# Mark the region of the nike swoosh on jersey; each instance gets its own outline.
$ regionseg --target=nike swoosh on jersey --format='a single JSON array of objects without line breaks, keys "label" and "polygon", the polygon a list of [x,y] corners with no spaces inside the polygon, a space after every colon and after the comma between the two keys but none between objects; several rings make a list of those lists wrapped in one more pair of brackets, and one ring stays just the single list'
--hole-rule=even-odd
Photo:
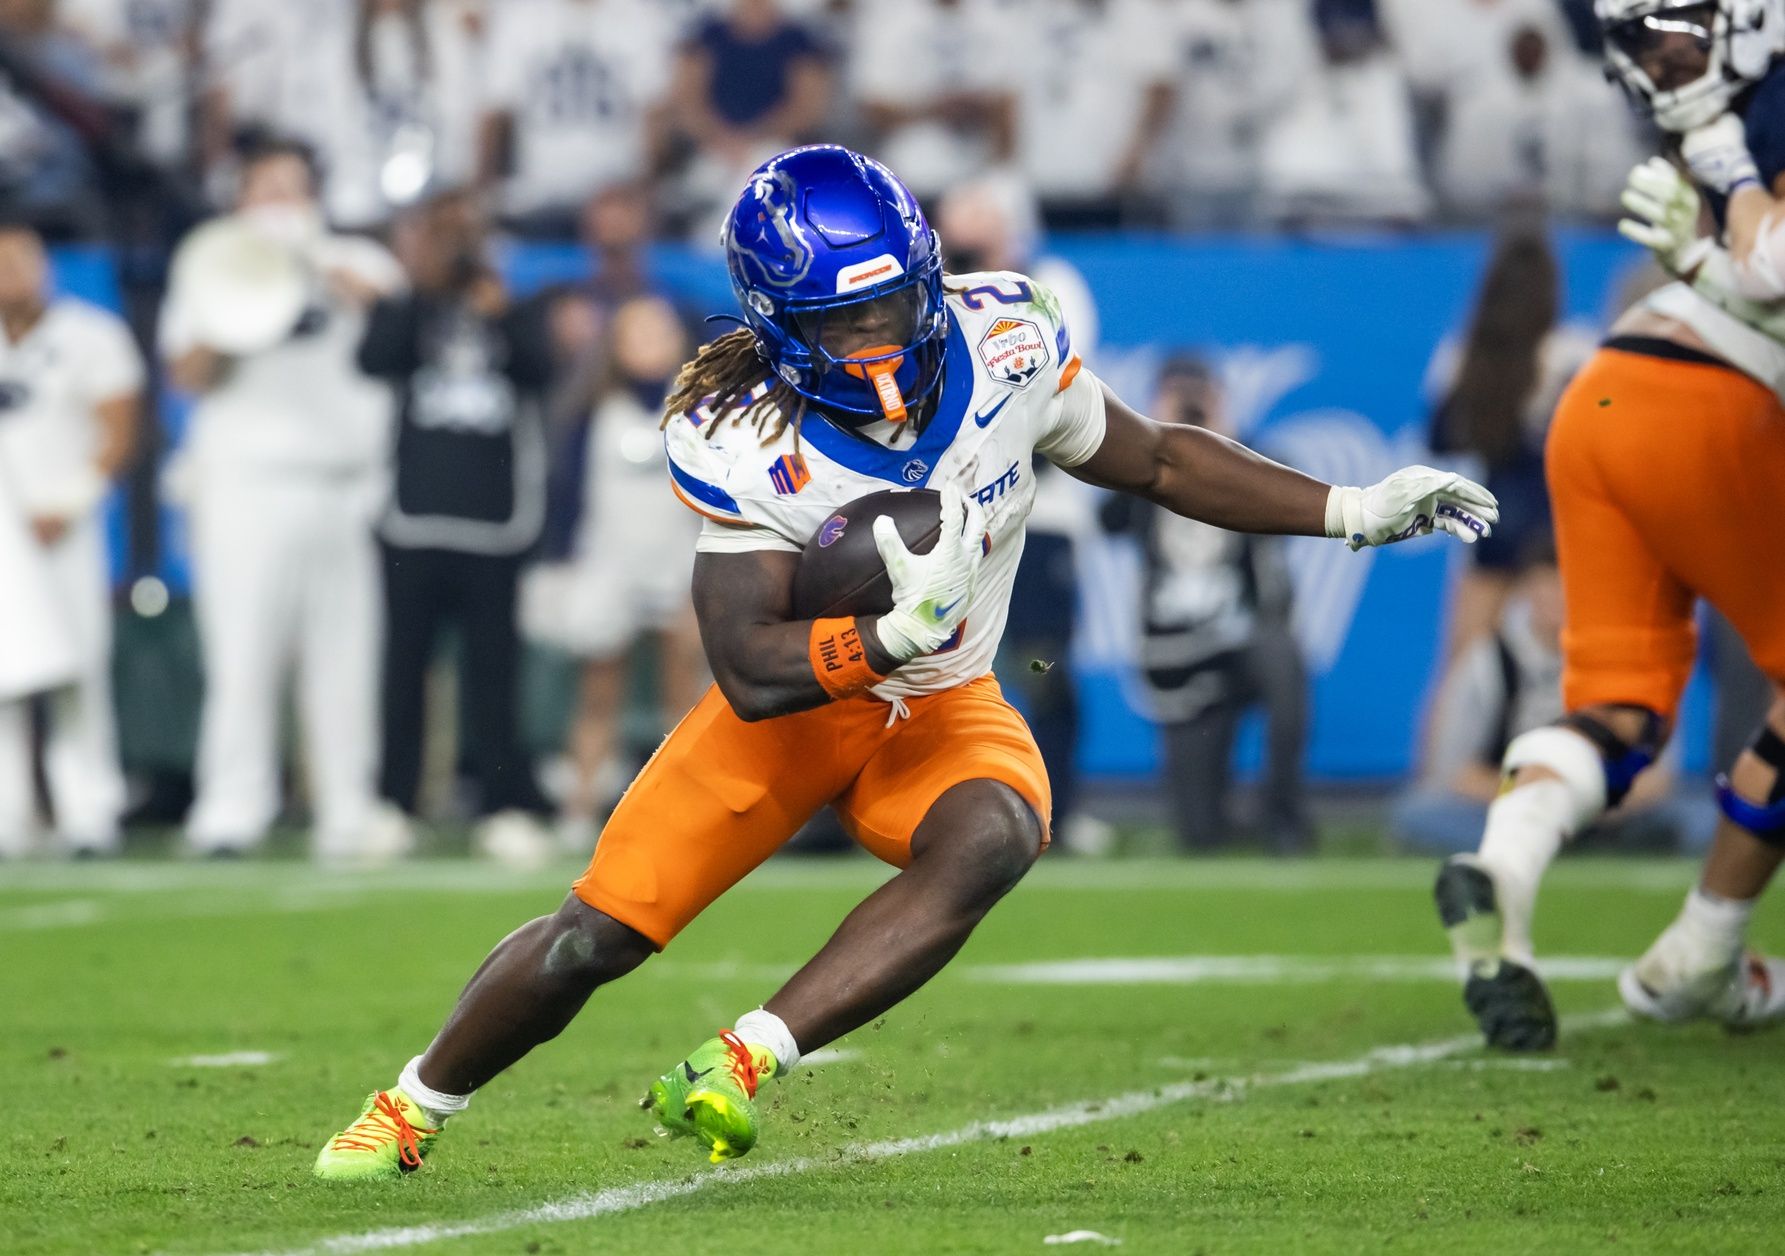
[{"label": "nike swoosh on jersey", "polygon": [[996,404],[976,412],[972,416],[977,428],[985,428],[1009,402],[1013,394],[1006,392]]}]

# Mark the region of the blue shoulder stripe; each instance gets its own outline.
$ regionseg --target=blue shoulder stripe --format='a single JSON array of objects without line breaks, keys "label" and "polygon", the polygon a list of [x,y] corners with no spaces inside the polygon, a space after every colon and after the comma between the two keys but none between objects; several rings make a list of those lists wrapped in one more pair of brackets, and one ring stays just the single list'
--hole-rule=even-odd
[{"label": "blue shoulder stripe", "polygon": [[694,477],[680,467],[672,458],[669,464],[670,473],[675,483],[690,497],[704,505],[716,510],[742,517],[742,511],[734,498],[715,485]]}]

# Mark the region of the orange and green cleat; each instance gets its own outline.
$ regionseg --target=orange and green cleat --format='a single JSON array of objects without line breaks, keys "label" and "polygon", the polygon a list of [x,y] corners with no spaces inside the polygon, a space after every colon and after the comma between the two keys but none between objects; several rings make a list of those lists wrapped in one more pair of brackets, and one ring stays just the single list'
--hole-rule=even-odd
[{"label": "orange and green cleat", "polygon": [[399,1088],[372,1093],[357,1119],[329,1141],[318,1155],[313,1172],[316,1177],[334,1181],[385,1178],[395,1179],[420,1167],[439,1130],[428,1125],[426,1113]]},{"label": "orange and green cleat", "polygon": [[754,1100],[761,1083],[774,1076],[778,1065],[770,1051],[745,1045],[729,1028],[700,1046],[688,1058],[653,1083],[640,1106],[653,1114],[664,1132],[673,1137],[693,1135],[710,1150],[712,1163],[745,1155],[755,1145],[758,1135],[758,1115]]}]

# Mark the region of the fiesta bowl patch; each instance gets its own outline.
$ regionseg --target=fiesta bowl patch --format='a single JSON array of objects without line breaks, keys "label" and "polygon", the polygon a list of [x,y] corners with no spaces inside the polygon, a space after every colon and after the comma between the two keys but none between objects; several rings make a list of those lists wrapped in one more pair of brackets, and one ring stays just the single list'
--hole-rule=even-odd
[{"label": "fiesta bowl patch", "polygon": [[990,375],[1000,383],[1019,389],[1031,382],[1050,362],[1049,344],[1036,323],[1026,320],[1005,317],[997,319],[979,341],[977,350],[981,360]]}]

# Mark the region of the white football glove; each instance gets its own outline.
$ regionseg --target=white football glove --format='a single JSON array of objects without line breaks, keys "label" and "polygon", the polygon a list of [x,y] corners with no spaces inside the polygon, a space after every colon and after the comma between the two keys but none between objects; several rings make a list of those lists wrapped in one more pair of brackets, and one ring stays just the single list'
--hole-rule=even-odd
[{"label": "white football glove", "polygon": [[1468,544],[1489,535],[1499,516],[1496,499],[1485,488],[1460,475],[1422,466],[1411,466],[1400,469],[1369,488],[1333,487],[1326,506],[1326,535],[1344,538],[1351,550],[1396,542],[1442,529]]},{"label": "white football glove", "polygon": [[1714,241],[1697,233],[1702,200],[1693,185],[1667,160],[1656,155],[1632,169],[1620,198],[1623,206],[1632,216],[1618,221],[1619,233],[1654,253],[1659,264],[1672,275],[1683,276],[1695,270],[1714,246]]},{"label": "white football glove", "polygon": [[1694,179],[1702,186],[1727,196],[1744,183],[1760,184],[1759,172],[1747,145],[1745,124],[1739,116],[1725,112],[1710,122],[1686,132],[1681,141],[1681,155],[1691,169]]},{"label": "white football glove", "polygon": [[984,552],[985,516],[983,507],[951,483],[942,489],[941,530],[935,545],[928,553],[916,554],[905,546],[892,519],[885,515],[875,518],[872,535],[890,576],[895,606],[876,623],[880,643],[887,653],[902,662],[933,652],[947,642],[962,621],[974,588]]}]

